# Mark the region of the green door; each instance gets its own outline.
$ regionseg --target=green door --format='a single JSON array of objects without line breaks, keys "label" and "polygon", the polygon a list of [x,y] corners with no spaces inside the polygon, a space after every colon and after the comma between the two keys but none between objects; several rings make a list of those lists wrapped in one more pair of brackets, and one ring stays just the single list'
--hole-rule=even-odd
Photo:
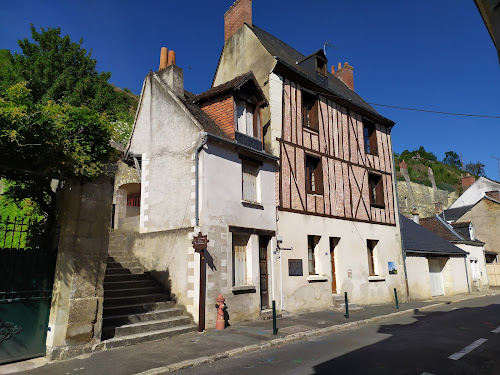
[{"label": "green door", "polygon": [[56,256],[56,251],[47,239],[42,227],[24,220],[12,220],[0,218],[0,364],[41,356],[45,355],[45,345],[54,275]]}]

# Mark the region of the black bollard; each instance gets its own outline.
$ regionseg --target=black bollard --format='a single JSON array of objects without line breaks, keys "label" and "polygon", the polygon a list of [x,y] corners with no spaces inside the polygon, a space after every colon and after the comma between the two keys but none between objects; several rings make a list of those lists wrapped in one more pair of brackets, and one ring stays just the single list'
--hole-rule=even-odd
[{"label": "black bollard", "polygon": [[349,316],[348,301],[347,291],[346,293],[345,291],[345,302],[346,312],[345,316],[348,320]]},{"label": "black bollard", "polygon": [[397,292],[395,287],[394,289],[395,298],[396,304],[396,308],[399,309],[399,306]]},{"label": "black bollard", "polygon": [[277,335],[278,330],[277,330],[276,313],[276,307],[274,299],[272,302],[273,324],[273,335]]}]

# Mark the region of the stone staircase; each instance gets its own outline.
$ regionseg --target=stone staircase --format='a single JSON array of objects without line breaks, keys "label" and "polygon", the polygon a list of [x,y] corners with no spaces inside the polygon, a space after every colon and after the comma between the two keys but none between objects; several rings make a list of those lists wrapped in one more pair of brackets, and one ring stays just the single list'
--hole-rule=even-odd
[{"label": "stone staircase", "polygon": [[[333,309],[337,311],[344,311],[345,313],[345,296],[343,295],[336,294],[332,294],[333,304]],[[349,302],[349,311],[360,311],[364,310],[364,308],[357,305]]]},{"label": "stone staircase", "polygon": [[[115,250],[111,240],[104,283],[103,326],[100,346],[104,349],[116,348],[161,339],[197,330],[190,317],[186,315],[184,309],[176,305],[171,299],[169,293],[164,290],[161,284],[152,278],[141,266],[132,254],[121,250]],[[116,238],[116,232],[111,234]]]}]

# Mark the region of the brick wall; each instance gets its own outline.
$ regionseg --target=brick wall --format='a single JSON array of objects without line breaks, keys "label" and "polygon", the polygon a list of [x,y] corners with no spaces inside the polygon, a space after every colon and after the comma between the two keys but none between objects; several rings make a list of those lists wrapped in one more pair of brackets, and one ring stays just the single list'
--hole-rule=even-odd
[{"label": "brick wall", "polygon": [[202,108],[216,123],[227,135],[233,139],[235,138],[234,111],[233,97],[231,96],[216,102],[203,105]]},{"label": "brick wall", "polygon": [[224,40],[225,42],[245,23],[252,25],[252,0],[237,0],[229,9],[224,16]]}]

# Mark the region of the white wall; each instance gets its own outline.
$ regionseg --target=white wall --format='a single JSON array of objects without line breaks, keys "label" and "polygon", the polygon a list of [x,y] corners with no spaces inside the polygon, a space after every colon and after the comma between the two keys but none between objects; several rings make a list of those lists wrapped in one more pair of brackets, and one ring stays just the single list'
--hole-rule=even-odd
[{"label": "white wall", "polygon": [[[343,295],[346,291],[350,301],[357,304],[368,304],[389,303],[394,301],[394,288],[396,288],[401,301],[406,299],[403,262],[398,227],[372,224],[279,211],[278,235],[283,237],[282,247],[293,248],[293,251],[282,251],[284,295],[285,293],[284,309],[288,311],[311,310],[327,308],[332,306],[332,296],[331,284],[332,278],[329,237],[339,237],[340,241],[335,249],[337,293]],[[316,263],[319,275],[327,280],[318,282],[308,275],[308,252],[307,235],[321,236],[316,252]],[[376,262],[379,277],[370,277],[366,241],[369,239],[378,240]],[[303,276],[288,276],[288,259],[303,259]],[[388,261],[394,262],[397,266],[398,275],[389,275]]]},{"label": "white wall", "polygon": [[500,184],[482,177],[479,177],[478,180],[465,191],[449,208],[455,208],[464,206],[468,205],[472,205],[478,202],[485,194],[485,192],[495,190],[500,190]]},{"label": "white wall", "polygon": [[469,253],[467,257],[468,271],[469,282],[472,288],[474,284],[472,279],[471,260],[477,260],[478,267],[480,274],[480,279],[476,285],[480,289],[489,287],[489,283],[488,278],[484,253],[484,246],[476,246],[464,244],[455,244],[456,246]]}]

